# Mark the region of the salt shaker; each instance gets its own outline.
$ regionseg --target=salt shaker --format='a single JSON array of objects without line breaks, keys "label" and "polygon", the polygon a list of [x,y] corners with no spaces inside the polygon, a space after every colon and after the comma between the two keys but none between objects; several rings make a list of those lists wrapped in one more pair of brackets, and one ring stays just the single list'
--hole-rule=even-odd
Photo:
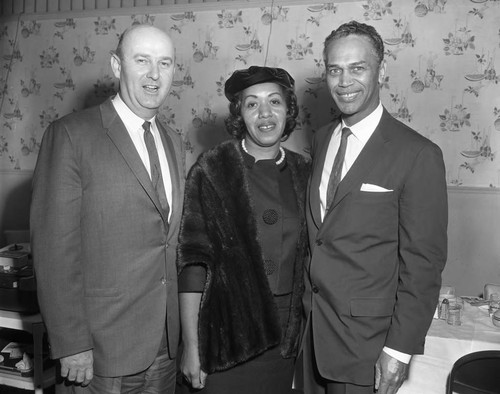
[{"label": "salt shaker", "polygon": [[447,320],[448,315],[449,303],[449,302],[447,298],[444,298],[440,306],[439,317],[439,318],[443,320]]}]

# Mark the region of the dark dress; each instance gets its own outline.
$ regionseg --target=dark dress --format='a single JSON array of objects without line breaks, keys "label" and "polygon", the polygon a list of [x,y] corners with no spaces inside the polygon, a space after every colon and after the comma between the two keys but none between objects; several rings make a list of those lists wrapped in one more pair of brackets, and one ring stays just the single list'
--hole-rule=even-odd
[{"label": "dark dress", "polygon": [[[295,282],[302,279],[297,277],[295,269],[299,240],[302,235],[301,226],[303,209],[299,207],[290,166],[287,165],[287,157],[277,165],[281,154],[275,159],[255,162],[253,157],[242,151],[239,147],[243,159],[249,197],[252,203],[252,213],[256,223],[257,238],[262,254],[262,264],[272,296],[271,301],[276,305],[281,333],[286,332],[291,316],[292,294],[297,287]],[[208,375],[204,390],[190,390],[206,394],[287,394],[291,392],[295,360],[295,356],[283,358],[282,354],[283,336],[282,341],[259,352],[254,356],[227,369],[216,371]],[[204,292],[206,284],[206,268],[201,265],[188,265],[181,272],[179,278],[179,292]],[[236,282],[240,279],[235,277],[227,279]]]}]

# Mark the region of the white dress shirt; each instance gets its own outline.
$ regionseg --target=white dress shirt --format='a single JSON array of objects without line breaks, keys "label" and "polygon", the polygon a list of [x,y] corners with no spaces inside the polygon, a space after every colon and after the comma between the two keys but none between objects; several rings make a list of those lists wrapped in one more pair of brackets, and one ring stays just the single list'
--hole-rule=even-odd
[{"label": "white dress shirt", "polygon": [[[383,111],[383,107],[380,102],[376,109],[368,116],[359,122],[349,127],[352,133],[348,137],[346,151],[341,176],[342,180],[357,158],[378,125],[382,116]],[[321,213],[321,218],[323,221],[326,211],[326,199],[328,184],[335,157],[340,146],[341,134],[341,130],[346,126],[343,120],[336,128],[333,133],[328,148],[321,177],[319,189]],[[411,359],[411,355],[394,350],[390,348],[384,347],[383,349],[386,353],[400,361],[408,364]]]},{"label": "white dress shirt", "polygon": [[[112,100],[113,105],[119,116],[123,122],[142,161],[150,177],[151,175],[149,156],[144,139],[144,130],[142,126],[145,120],[139,117],[134,113],[130,109],[123,101],[118,93]],[[158,128],[155,121],[155,117],[148,120],[151,122],[151,132],[153,135],[159,158],[162,175],[166,196],[170,207],[172,207],[172,183],[166,154]],[[173,210],[169,209],[169,220]]]},{"label": "white dress shirt", "polygon": [[[376,109],[368,116],[359,122],[349,127],[352,133],[348,138],[344,161],[342,169],[341,178],[342,180],[359,155],[361,151],[375,130],[379,123],[383,112],[383,108],[380,102]],[[341,139],[341,130],[345,127],[347,127],[343,120],[336,128],[333,133],[328,147],[320,182],[319,190],[321,210],[321,219],[323,220],[326,210],[326,199],[328,184],[335,157],[339,148]]]}]

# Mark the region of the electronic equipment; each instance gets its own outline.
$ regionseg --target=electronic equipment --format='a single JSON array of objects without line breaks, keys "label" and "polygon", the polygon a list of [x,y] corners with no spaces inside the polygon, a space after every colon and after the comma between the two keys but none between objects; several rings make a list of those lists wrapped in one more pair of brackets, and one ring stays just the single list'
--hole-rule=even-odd
[{"label": "electronic equipment", "polygon": [[30,248],[29,244],[25,243],[16,243],[5,247],[0,249],[0,267],[22,267],[28,264],[30,253]]},{"label": "electronic equipment", "polygon": [[32,263],[30,245],[24,243],[22,244],[13,244],[0,249],[0,309],[22,313],[37,313],[39,310],[36,291],[36,283]]}]

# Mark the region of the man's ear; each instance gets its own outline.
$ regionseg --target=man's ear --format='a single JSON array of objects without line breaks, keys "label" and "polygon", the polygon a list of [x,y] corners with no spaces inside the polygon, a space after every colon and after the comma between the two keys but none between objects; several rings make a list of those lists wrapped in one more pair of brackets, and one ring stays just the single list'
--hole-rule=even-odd
[{"label": "man's ear", "polygon": [[112,70],[115,77],[119,79],[120,78],[121,68],[121,61],[117,54],[113,53],[112,53],[110,61]]},{"label": "man's ear", "polygon": [[380,86],[383,82],[384,82],[386,73],[386,61],[384,60],[382,60],[381,65],[380,63],[379,69],[378,82]]}]

